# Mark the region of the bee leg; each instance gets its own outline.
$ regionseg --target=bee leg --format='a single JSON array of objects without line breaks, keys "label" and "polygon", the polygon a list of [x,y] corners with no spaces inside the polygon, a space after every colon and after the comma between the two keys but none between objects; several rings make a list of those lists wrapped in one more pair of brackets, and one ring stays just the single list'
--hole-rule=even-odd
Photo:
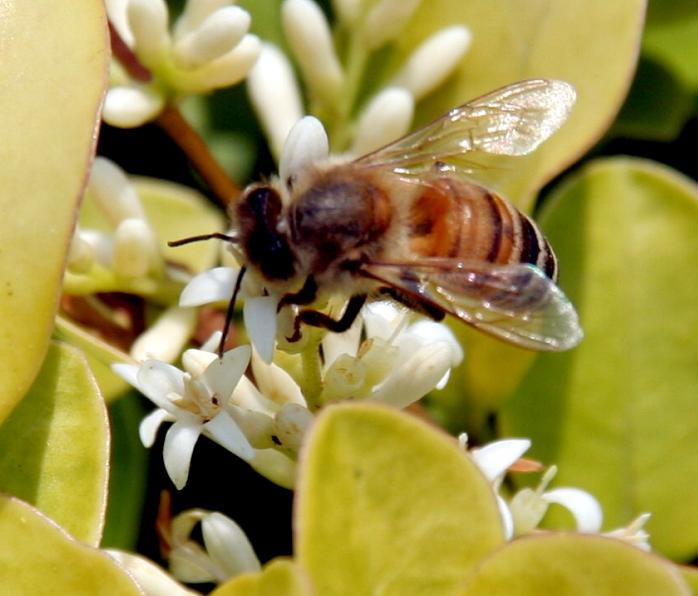
[{"label": "bee leg", "polygon": [[394,300],[416,312],[423,314],[436,321],[440,321],[444,319],[445,313],[442,309],[429,303],[421,301],[417,299],[402,293],[393,287],[381,287],[379,292],[388,296]]},{"label": "bee leg", "polygon": [[333,332],[338,333],[344,332],[350,328],[366,301],[367,297],[365,294],[360,294],[351,297],[340,319],[336,320],[321,312],[314,310],[302,310],[294,320],[294,332],[292,336],[285,338],[290,342],[294,342],[299,340],[301,336],[300,325],[305,324],[326,329]]},{"label": "bee leg", "polygon": [[317,284],[315,280],[312,276],[308,276],[302,288],[298,292],[292,293],[287,293],[282,296],[278,304],[277,311],[278,313],[285,305],[304,305],[311,304],[315,299],[317,295]]}]

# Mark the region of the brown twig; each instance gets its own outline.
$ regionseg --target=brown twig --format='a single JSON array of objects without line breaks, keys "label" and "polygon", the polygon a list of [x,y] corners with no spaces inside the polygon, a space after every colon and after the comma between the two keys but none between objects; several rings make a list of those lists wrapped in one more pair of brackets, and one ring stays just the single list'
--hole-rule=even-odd
[{"label": "brown twig", "polygon": [[[207,145],[200,135],[195,131],[176,106],[169,103],[155,121],[180,148],[185,154],[192,165],[199,173],[211,191],[222,204],[226,206],[240,195],[240,189],[211,153]],[[138,81],[147,82],[152,79],[152,74],[146,67],[141,64],[137,57],[126,44],[110,22],[109,29],[113,54],[131,76]]]},{"label": "brown twig", "polygon": [[203,139],[182,115],[176,106],[169,103],[157,118],[156,123],[173,139],[186,155],[191,163],[196,169],[210,189],[225,207],[240,195],[240,189],[214,157]]}]

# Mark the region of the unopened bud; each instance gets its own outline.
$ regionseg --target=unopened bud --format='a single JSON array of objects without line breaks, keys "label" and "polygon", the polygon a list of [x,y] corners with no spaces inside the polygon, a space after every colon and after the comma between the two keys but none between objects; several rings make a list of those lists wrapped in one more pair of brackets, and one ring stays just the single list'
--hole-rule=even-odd
[{"label": "unopened bud", "polygon": [[140,126],[153,119],[162,111],[165,101],[163,96],[159,95],[149,88],[130,85],[111,87],[107,93],[105,98],[102,115],[105,122],[113,126],[121,128],[132,128]]},{"label": "unopened bud", "polygon": [[314,418],[308,409],[297,404],[286,404],[276,415],[274,421],[274,429],[275,435],[285,450],[295,453],[300,449],[304,436],[312,423]]},{"label": "unopened bud", "polygon": [[407,133],[410,127],[414,112],[414,99],[411,93],[405,89],[398,87],[390,87],[382,91],[373,98],[363,111],[359,119],[356,135],[352,151],[354,155],[363,155],[373,150],[383,146]]},{"label": "unopened bud", "polygon": [[67,266],[70,271],[74,273],[86,273],[92,266],[95,259],[95,255],[92,246],[81,234],[80,230],[76,229],[71,240],[67,261]]},{"label": "unopened bud", "polygon": [[122,221],[117,228],[114,235],[114,245],[113,268],[117,274],[130,278],[138,278],[146,276],[156,261],[158,254],[157,243],[153,232],[149,225],[142,219],[133,218]]},{"label": "unopened bud", "polygon": [[88,186],[93,198],[114,228],[125,219],[144,219],[145,215],[141,203],[135,190],[129,181],[124,171],[111,161],[102,157],[97,157],[93,164]]},{"label": "unopened bud", "polygon": [[151,326],[135,340],[130,349],[130,354],[133,359],[140,362],[149,359],[154,359],[170,363],[175,361],[192,335],[196,324],[196,310],[177,307],[170,307],[163,312]]},{"label": "unopened bud", "polygon": [[155,68],[160,64],[163,54],[167,50],[169,42],[168,21],[168,9],[164,0],[130,0],[127,13],[128,23],[134,39],[133,48],[140,61],[148,68]]}]

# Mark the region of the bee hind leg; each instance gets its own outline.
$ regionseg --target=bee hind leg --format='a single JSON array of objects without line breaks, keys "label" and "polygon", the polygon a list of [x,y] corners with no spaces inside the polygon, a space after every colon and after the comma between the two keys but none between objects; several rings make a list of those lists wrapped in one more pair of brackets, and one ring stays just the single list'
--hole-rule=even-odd
[{"label": "bee hind leg", "polygon": [[282,296],[277,307],[277,314],[285,305],[307,305],[312,303],[316,299],[318,287],[315,280],[312,276],[308,276],[302,287],[298,292],[292,293],[287,293]]},{"label": "bee hind leg", "polygon": [[359,294],[351,297],[340,319],[334,319],[326,314],[316,310],[302,310],[297,316],[294,321],[294,332],[291,336],[286,338],[290,342],[294,342],[299,340],[301,336],[301,332],[300,328],[302,324],[323,328],[336,333],[344,332],[350,328],[366,301],[367,297],[365,294]]},{"label": "bee hind leg", "polygon": [[379,289],[379,293],[389,296],[390,298],[416,312],[427,316],[435,321],[440,321],[444,319],[445,313],[442,309],[427,302],[419,300],[401,292],[395,288],[386,286]]}]

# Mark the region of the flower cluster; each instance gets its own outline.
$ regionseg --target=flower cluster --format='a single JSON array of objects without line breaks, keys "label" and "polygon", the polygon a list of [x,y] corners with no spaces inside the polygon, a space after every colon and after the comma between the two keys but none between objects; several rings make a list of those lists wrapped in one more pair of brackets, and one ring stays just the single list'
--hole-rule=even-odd
[{"label": "flower cluster", "polygon": [[164,0],[106,0],[110,21],[123,41],[149,73],[139,80],[114,63],[112,69],[112,84],[105,100],[103,116],[107,123],[121,127],[135,127],[155,118],[163,109],[168,100],[196,93],[203,93],[238,83],[246,76],[258,57],[261,45],[257,37],[248,33],[251,18],[246,11],[226,0],[189,0],[185,5],[183,12],[170,31],[167,5]]},{"label": "flower cluster", "polygon": [[[333,32],[320,7],[312,0],[285,0],[282,6],[282,23],[287,43],[294,57],[307,91],[308,103],[307,110],[318,117],[329,127],[333,151],[363,154],[407,133],[412,122],[415,103],[436,89],[453,73],[469,46],[471,38],[469,30],[464,25],[454,25],[436,32],[415,49],[394,76],[362,106],[357,105],[363,87],[366,68],[372,54],[396,39],[419,7],[421,0],[382,0],[371,5],[345,0],[335,0],[334,7],[338,22]],[[291,62],[278,47],[265,42],[258,61],[248,77],[248,90],[275,156],[279,157],[289,131],[305,112],[301,95]],[[361,108],[358,117],[354,118],[357,106]]]},{"label": "flower cluster", "polygon": [[[603,519],[602,508],[594,496],[582,489],[571,487],[563,487],[546,490],[557,472],[556,466],[549,467],[544,473],[536,489],[526,488],[520,489],[506,500],[501,494],[501,484],[508,470],[514,466],[531,446],[530,439],[505,439],[490,443],[479,448],[473,448],[469,452],[476,464],[491,483],[496,494],[507,540],[536,531],[550,506],[555,504],[566,508],[574,518],[577,532],[601,534]],[[603,535],[624,540],[643,550],[649,551],[648,535],[643,527],[650,517],[650,513],[642,513],[626,527],[603,533]],[[468,450],[468,435],[464,433],[458,437],[461,448]]]}]

